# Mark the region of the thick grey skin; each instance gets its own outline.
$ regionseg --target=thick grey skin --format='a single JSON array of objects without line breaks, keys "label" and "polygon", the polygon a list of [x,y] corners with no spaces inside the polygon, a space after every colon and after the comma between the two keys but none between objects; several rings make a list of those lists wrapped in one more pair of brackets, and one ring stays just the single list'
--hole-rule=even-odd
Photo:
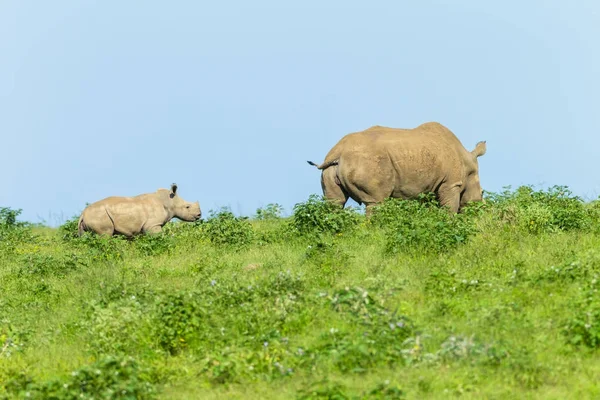
[{"label": "thick grey skin", "polygon": [[320,166],[308,160],[308,163],[322,170],[321,184],[325,198],[334,202],[343,207],[349,198],[367,206],[367,216],[371,214],[372,206],[389,197],[407,199],[415,199],[419,194],[431,192],[435,193],[442,206],[448,207],[451,212],[457,213],[468,203],[474,201],[482,201],[482,191],[479,179],[478,158],[486,153],[486,141],[479,142],[471,153],[466,150],[455,135],[447,127],[435,122],[429,122],[412,129],[403,129],[375,126],[363,131],[346,135],[332,148]]},{"label": "thick grey skin", "polygon": [[129,237],[139,234],[147,233],[151,234],[161,232],[163,226],[173,218],[176,217],[184,221],[191,222],[201,219],[201,210],[198,202],[190,203],[180,198],[177,194],[177,184],[172,184],[171,189],[159,189],[153,193],[142,194],[134,197],[109,197],[91,204],[85,208],[79,219],[78,230],[79,237],[87,230],[98,234],[111,236],[119,234]]}]

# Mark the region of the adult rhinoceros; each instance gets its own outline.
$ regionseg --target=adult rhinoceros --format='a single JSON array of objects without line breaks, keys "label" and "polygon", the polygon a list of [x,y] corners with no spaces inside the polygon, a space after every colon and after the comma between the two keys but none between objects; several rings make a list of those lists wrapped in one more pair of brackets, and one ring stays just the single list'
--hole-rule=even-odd
[{"label": "adult rhinoceros", "polygon": [[478,166],[478,158],[486,153],[486,141],[479,142],[472,152],[467,151],[455,135],[447,127],[435,122],[429,122],[412,129],[403,129],[375,126],[363,131],[349,134],[343,137],[329,152],[321,166],[309,161],[307,162],[322,170],[321,183],[325,198],[344,206],[349,197],[361,204],[366,204],[368,216],[372,206],[388,197],[408,199],[416,198],[421,193],[434,192],[442,205],[447,207],[456,214],[467,202],[482,200],[482,190],[480,184]]},{"label": "adult rhinoceros", "polygon": [[184,221],[192,222],[201,219],[201,210],[198,202],[192,203],[185,201],[177,195],[177,184],[172,184],[170,189],[159,189],[153,193],[142,194],[134,197],[124,197],[112,196],[88,205],[81,214],[78,225],[79,237],[86,231],[92,231],[98,234],[111,235],[120,234],[130,237],[142,233],[158,233],[167,222],[176,217]]}]

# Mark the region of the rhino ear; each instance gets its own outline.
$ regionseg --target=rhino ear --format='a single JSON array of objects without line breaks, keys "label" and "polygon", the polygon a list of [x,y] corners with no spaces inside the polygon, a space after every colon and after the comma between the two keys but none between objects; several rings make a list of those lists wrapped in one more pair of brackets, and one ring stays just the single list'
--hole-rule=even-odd
[{"label": "rhino ear", "polygon": [[472,152],[472,153],[475,157],[479,157],[484,155],[486,152],[486,141],[482,141],[478,142],[475,148]]},{"label": "rhino ear", "polygon": [[173,198],[176,194],[177,188],[177,184],[175,183],[174,182],[171,186],[171,190],[170,197]]}]

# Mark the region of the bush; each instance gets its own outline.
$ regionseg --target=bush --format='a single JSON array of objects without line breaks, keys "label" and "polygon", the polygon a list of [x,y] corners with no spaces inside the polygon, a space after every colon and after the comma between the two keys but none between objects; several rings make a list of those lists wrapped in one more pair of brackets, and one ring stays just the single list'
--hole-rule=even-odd
[{"label": "bush", "polygon": [[17,221],[17,217],[22,213],[22,209],[18,209],[14,210],[8,207],[0,207],[0,228],[16,228],[28,226],[28,224],[24,222]]},{"label": "bush", "polygon": [[22,351],[31,333],[31,331],[27,329],[18,329],[7,319],[0,319],[0,358],[9,358],[14,354]]},{"label": "bush", "polygon": [[351,208],[342,208],[335,204],[326,200],[323,197],[312,194],[309,198],[307,202],[295,204],[293,211],[293,215],[290,224],[291,229],[296,232],[303,234],[314,233],[339,233],[353,229],[358,224],[359,216],[357,212]]},{"label": "bush", "polygon": [[59,226],[58,230],[63,240],[67,242],[78,238],[78,228],[79,216],[77,215],[69,219]]},{"label": "bush", "polygon": [[171,354],[175,354],[185,348],[194,335],[197,335],[200,327],[204,311],[199,303],[192,293],[176,293],[157,298],[155,306],[154,324],[155,337],[160,347]]},{"label": "bush", "polygon": [[105,354],[114,355],[134,353],[137,348],[147,340],[146,336],[147,331],[143,329],[145,320],[147,313],[134,294],[130,298],[119,301],[111,302],[105,305],[98,303],[92,304],[89,320],[81,324],[88,336],[87,345],[92,352],[98,355]]},{"label": "bush", "polygon": [[256,220],[269,220],[281,218],[283,211],[283,207],[276,203],[272,203],[262,208],[258,208],[256,211]]},{"label": "bush", "polygon": [[573,195],[571,191],[565,186],[554,186],[546,190],[535,191],[531,186],[522,186],[513,192],[508,188],[500,194],[490,194],[489,200],[493,213],[502,221],[509,223],[526,232],[536,234],[547,232],[567,231],[591,228],[590,211],[579,197]]},{"label": "bush", "polygon": [[74,246],[87,250],[94,260],[111,261],[121,261],[125,253],[127,242],[125,238],[121,236],[111,236],[113,237],[93,234],[95,233],[85,232],[82,236],[75,239],[73,241]]},{"label": "bush", "polygon": [[19,268],[17,273],[19,277],[35,275],[43,277],[48,277],[52,276],[57,277],[64,277],[70,272],[78,270],[80,265],[87,265],[77,254],[72,253],[67,255],[55,256],[47,254],[27,254],[20,257],[21,265]]},{"label": "bush", "polygon": [[144,255],[150,256],[154,256],[172,251],[175,246],[175,239],[173,235],[163,231],[156,234],[144,234],[135,236],[133,241],[138,250]]},{"label": "bush", "polygon": [[31,227],[30,223],[17,221],[17,217],[21,214],[22,210],[20,209],[14,210],[7,207],[0,207],[0,256],[7,254],[12,252],[18,244],[29,243],[34,242],[36,238],[31,231]]},{"label": "bush", "polygon": [[210,241],[215,244],[222,245],[226,245],[242,247],[251,243],[254,238],[254,232],[251,224],[248,222],[247,217],[237,217],[230,211],[225,208],[218,212],[211,211],[209,219],[201,226]]},{"label": "bush", "polygon": [[346,268],[351,256],[345,252],[333,241],[324,240],[320,236],[308,246],[305,255],[306,260],[316,266],[317,270],[315,276],[322,279],[327,286],[332,286]]},{"label": "bush", "polygon": [[581,299],[574,305],[573,316],[567,323],[563,331],[569,343],[577,346],[582,345],[593,348],[600,348],[600,282],[597,275],[583,284]]},{"label": "bush", "polygon": [[386,250],[391,253],[409,250],[416,250],[426,252],[443,252],[454,248],[458,245],[466,242],[476,231],[471,214],[451,214],[444,208],[439,206],[436,200],[431,195],[421,196],[420,200],[405,200],[389,198],[379,205],[374,207],[371,223],[376,226],[380,226],[388,231],[388,239],[386,245]]},{"label": "bush", "polygon": [[63,380],[53,380],[43,383],[38,383],[24,373],[14,371],[4,378],[4,382],[0,384],[0,396],[2,393],[1,388],[10,395],[21,398],[66,400],[85,399],[151,399],[156,397],[156,390],[147,378],[147,371],[143,368],[131,357],[118,358],[114,357],[106,357],[93,364],[82,367],[72,372]]}]

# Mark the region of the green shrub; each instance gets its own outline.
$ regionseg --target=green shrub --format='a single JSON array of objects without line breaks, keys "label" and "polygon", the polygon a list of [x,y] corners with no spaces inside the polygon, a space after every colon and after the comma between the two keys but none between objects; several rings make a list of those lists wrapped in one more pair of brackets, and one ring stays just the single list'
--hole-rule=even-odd
[{"label": "green shrub", "polygon": [[295,204],[293,211],[293,215],[290,222],[290,228],[294,231],[302,234],[315,233],[339,233],[353,229],[358,224],[359,216],[357,212],[352,208],[342,208],[335,204],[326,200],[323,197],[312,194],[306,202]]},{"label": "green shrub", "polygon": [[341,384],[329,381],[327,379],[320,381],[311,383],[306,387],[298,391],[296,398],[298,400],[350,400],[353,398],[345,393],[345,389]]},{"label": "green shrub", "polygon": [[82,236],[73,241],[74,245],[80,248],[86,249],[94,260],[109,261],[122,261],[128,244],[126,239],[121,236],[111,236],[97,235],[86,231]]},{"label": "green shrub", "polygon": [[218,212],[211,211],[209,219],[202,224],[202,228],[210,241],[214,244],[236,246],[241,247],[249,245],[254,240],[254,232],[252,226],[247,219],[247,217],[237,217],[227,209],[225,208]]},{"label": "green shrub", "polygon": [[24,222],[17,221],[17,217],[22,213],[22,209],[18,209],[14,210],[8,207],[0,207],[0,228],[16,228],[28,226],[28,224]]},{"label": "green shrub", "polygon": [[22,210],[18,209],[14,210],[8,207],[0,207],[0,257],[6,254],[11,254],[17,245],[25,243],[34,243],[37,237],[31,233],[31,223],[17,221],[17,217],[21,214]]},{"label": "green shrub", "polygon": [[351,256],[341,249],[337,242],[329,240],[319,236],[306,248],[305,256],[307,261],[316,266],[316,277],[321,278],[327,286],[332,286],[336,280],[343,272],[351,258]]},{"label": "green shrub", "polygon": [[509,188],[499,194],[491,194],[488,198],[493,213],[502,221],[509,223],[526,232],[536,234],[547,232],[566,231],[591,228],[590,211],[579,197],[573,195],[571,191],[565,186],[554,186],[546,190],[535,191],[531,186],[521,186],[512,193]]},{"label": "green shrub", "polygon": [[352,331],[340,330],[333,328],[321,334],[320,339],[321,343],[313,350],[318,354],[332,360],[334,366],[342,372],[362,373],[381,365],[393,366],[404,363],[403,349],[403,343],[415,331],[409,319],[388,310],[382,306],[365,290],[356,287],[338,290],[326,297],[331,307],[337,312],[354,321],[361,329]]},{"label": "green shrub", "polygon": [[173,234],[169,234],[163,231],[156,234],[146,234],[138,235],[134,238],[133,243],[140,253],[147,256],[154,256],[165,253],[171,252],[174,248],[176,244],[176,240]]},{"label": "green shrub", "polygon": [[74,240],[78,238],[78,230],[79,214],[69,219],[59,226],[58,231],[64,241],[69,241]]},{"label": "green shrub", "polygon": [[192,293],[176,293],[160,296],[156,301],[154,315],[154,335],[160,347],[171,354],[175,354],[187,347],[188,343],[193,337],[198,335],[205,311]]},{"label": "green shrub", "polygon": [[592,278],[587,280],[582,287],[581,297],[577,303],[573,305],[573,316],[567,323],[563,331],[567,339],[567,342],[574,345],[582,345],[593,348],[600,348],[600,282],[597,275]]},{"label": "green shrub", "polygon": [[27,254],[20,257],[20,262],[21,264],[16,274],[21,277],[34,275],[44,277],[48,277],[52,276],[59,277],[64,277],[70,272],[78,270],[81,265],[87,265],[86,261],[76,254],[74,253],[56,256],[48,254],[32,254]]},{"label": "green shrub", "polygon": [[424,252],[443,252],[454,248],[458,245],[466,242],[476,231],[471,214],[451,214],[444,207],[439,207],[437,201],[428,194],[419,200],[405,200],[388,198],[381,204],[374,207],[371,223],[376,226],[380,226],[387,231],[388,239],[386,245],[386,250],[391,253],[414,250]]},{"label": "green shrub", "polygon": [[279,204],[275,203],[271,203],[263,208],[258,208],[256,211],[256,220],[269,220],[281,218],[284,208]]},{"label": "green shrub", "polygon": [[0,358],[9,358],[15,354],[22,351],[32,332],[28,329],[19,329],[12,324],[10,320],[6,319],[0,319]]},{"label": "green shrub", "polygon": [[72,400],[81,399],[151,399],[156,398],[156,390],[147,378],[148,374],[146,369],[141,367],[132,357],[106,357],[90,365],[84,366],[72,372],[64,380],[53,380],[42,383],[35,382],[32,378],[21,372],[14,371],[4,378],[4,382],[0,384],[4,386],[4,391],[11,397],[38,399]]},{"label": "green shrub", "polygon": [[129,298],[121,301],[117,301],[104,305],[97,303],[92,306],[89,319],[81,325],[88,337],[87,346],[94,354],[115,355],[131,354],[146,342],[148,332],[145,328],[147,315],[147,311],[134,295]]}]

